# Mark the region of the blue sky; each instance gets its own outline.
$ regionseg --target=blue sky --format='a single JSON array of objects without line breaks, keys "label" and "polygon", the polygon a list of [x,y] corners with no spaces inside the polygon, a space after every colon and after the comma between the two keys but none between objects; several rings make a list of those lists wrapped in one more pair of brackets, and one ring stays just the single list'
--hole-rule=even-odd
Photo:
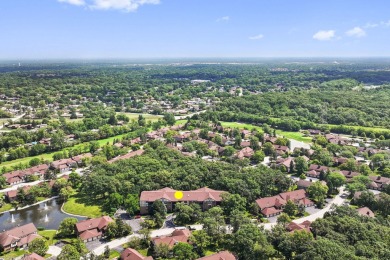
[{"label": "blue sky", "polygon": [[227,0],[0,0],[0,59],[103,58],[150,58],[173,57],[345,57],[390,56],[390,1],[385,0]]}]

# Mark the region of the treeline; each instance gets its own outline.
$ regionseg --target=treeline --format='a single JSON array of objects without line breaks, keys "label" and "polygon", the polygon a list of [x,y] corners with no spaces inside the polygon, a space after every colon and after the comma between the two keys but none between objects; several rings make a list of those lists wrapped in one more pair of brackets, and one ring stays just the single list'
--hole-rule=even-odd
[{"label": "treeline", "polygon": [[239,166],[222,162],[208,162],[200,158],[186,157],[177,151],[168,148],[162,143],[158,141],[151,141],[144,147],[145,151],[144,155],[127,160],[122,160],[112,164],[107,164],[103,163],[94,167],[92,173],[84,177],[82,185],[82,193],[92,198],[102,198],[106,199],[112,194],[117,193],[125,198],[129,194],[135,194],[139,195],[142,191],[160,189],[166,187],[170,187],[179,190],[192,190],[207,186],[212,189],[223,190],[234,194],[238,194],[247,199],[248,210],[254,201],[261,197],[271,196],[288,190],[292,185],[291,179],[279,171],[268,168],[264,166],[244,168],[240,170]]}]

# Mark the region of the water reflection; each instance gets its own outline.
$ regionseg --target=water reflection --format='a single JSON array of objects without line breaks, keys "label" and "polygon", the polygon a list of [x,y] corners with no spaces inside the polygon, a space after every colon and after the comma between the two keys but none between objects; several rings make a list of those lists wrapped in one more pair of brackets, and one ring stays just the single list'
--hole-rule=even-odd
[{"label": "water reflection", "polygon": [[[24,209],[19,210],[0,214],[0,231],[7,230],[17,226],[23,225],[31,222],[35,224],[36,227],[43,227],[46,229],[58,229],[59,224],[64,218],[69,217],[74,217],[61,212],[61,204],[58,200],[54,199],[49,201]],[[79,221],[86,218],[76,217]]]}]

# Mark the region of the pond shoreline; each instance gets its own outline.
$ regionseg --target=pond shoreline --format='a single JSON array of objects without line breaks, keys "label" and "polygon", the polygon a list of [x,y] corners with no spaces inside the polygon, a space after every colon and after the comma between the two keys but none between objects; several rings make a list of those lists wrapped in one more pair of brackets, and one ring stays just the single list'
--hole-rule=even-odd
[{"label": "pond shoreline", "polygon": [[33,204],[28,205],[20,208],[15,209],[15,208],[5,211],[1,212],[0,214],[4,214],[4,213],[17,211],[30,208],[31,207],[54,199],[59,198],[58,194],[57,196],[54,196],[50,198],[37,202]]},{"label": "pond shoreline", "polygon": [[91,217],[89,217],[84,215],[79,215],[66,212],[63,208],[65,203],[66,202],[62,203],[61,207],[61,211],[65,214],[76,217],[80,217],[87,218],[87,219]]}]

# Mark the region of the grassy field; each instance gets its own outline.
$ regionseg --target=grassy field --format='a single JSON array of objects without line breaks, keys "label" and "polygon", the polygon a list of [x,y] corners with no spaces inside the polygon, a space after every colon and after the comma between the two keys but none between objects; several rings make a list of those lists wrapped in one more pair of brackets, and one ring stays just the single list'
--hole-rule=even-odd
[{"label": "grassy field", "polygon": [[[27,157],[1,163],[0,166],[11,167],[15,165],[29,163],[30,160],[34,158],[42,159],[46,161],[51,161],[53,160],[53,156],[55,153],[63,151],[69,149],[77,148],[81,148],[82,151],[87,152],[88,148],[88,143],[82,143],[71,147],[65,148],[62,150],[50,153],[41,154],[41,155]],[[120,139],[127,134],[123,134],[115,136],[104,139],[96,140],[98,142],[100,146],[102,146],[108,143],[112,144],[114,139]]]},{"label": "grassy field", "polygon": [[6,260],[12,260],[16,258],[25,255],[23,254],[28,254],[28,251],[20,250],[18,251],[5,252],[0,254],[0,258]]},{"label": "grassy field", "polygon": [[2,207],[0,209],[0,213],[3,212],[11,210],[13,207],[12,205],[8,203],[4,203]]},{"label": "grassy field", "polygon": [[[285,136],[287,138],[292,139],[303,142],[310,143],[313,139],[309,137],[305,137],[302,133],[298,132],[288,132],[280,130],[278,130],[275,132],[279,135]],[[235,128],[252,130],[253,129],[260,130],[263,128],[251,124],[234,122],[221,122],[222,127],[228,127]],[[179,120],[175,122],[177,125],[179,124],[183,124],[188,120]]]},{"label": "grassy field", "polygon": [[245,128],[249,130],[256,129],[256,130],[260,130],[262,129],[261,127],[250,124],[245,123],[231,122],[221,122],[221,124],[223,127],[227,127],[243,129]]},{"label": "grassy field", "polygon": [[[144,118],[148,121],[149,120],[153,122],[153,121],[157,121],[159,119],[163,117],[164,116],[158,115],[146,114],[142,114]],[[130,120],[138,120],[138,118],[140,114],[136,113],[127,113],[117,112],[117,114],[124,114],[130,118]]]},{"label": "grassy field", "polygon": [[311,137],[305,137],[302,133],[298,132],[288,132],[280,130],[276,130],[276,134],[279,135],[283,136],[289,139],[293,139],[299,141],[307,143],[309,143],[313,140],[312,139]]},{"label": "grassy field", "polygon": [[99,217],[103,215],[103,213],[100,206],[96,205],[95,202],[83,197],[78,194],[77,194],[68,199],[68,200],[63,206],[63,210],[68,213],[78,215],[84,216],[92,218]]},{"label": "grassy field", "polygon": [[49,246],[54,244],[58,241],[53,237],[56,235],[57,230],[44,230],[42,231],[38,231],[38,234],[45,238],[45,240],[46,238]]},{"label": "grassy field", "polygon": [[[369,131],[374,131],[378,132],[383,131],[390,131],[390,129],[381,127],[373,127],[357,126],[353,126],[343,125],[346,127],[356,129],[361,129]],[[336,127],[339,125],[327,124],[320,124],[318,126]]]},{"label": "grassy field", "polygon": [[109,260],[110,259],[118,259],[120,255],[120,253],[114,250],[110,250]]}]

